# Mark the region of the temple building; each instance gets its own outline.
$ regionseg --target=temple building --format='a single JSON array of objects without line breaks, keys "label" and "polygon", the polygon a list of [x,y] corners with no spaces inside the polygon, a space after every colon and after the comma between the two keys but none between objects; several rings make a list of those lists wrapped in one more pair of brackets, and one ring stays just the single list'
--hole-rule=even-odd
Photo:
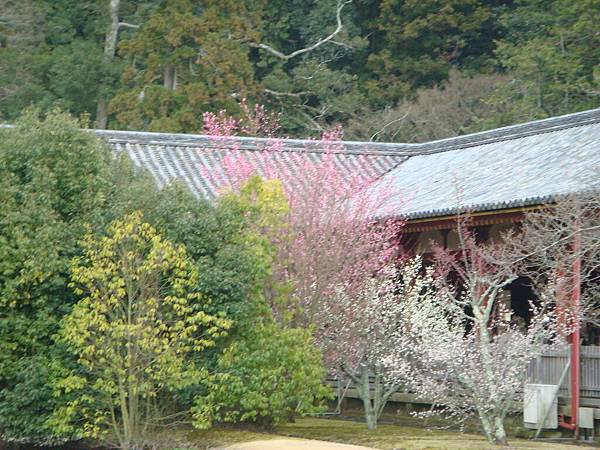
[{"label": "temple building", "polygon": [[[451,249],[457,248],[456,217],[461,211],[469,211],[472,225],[483,239],[492,239],[521,221],[527,211],[552,203],[565,196],[589,192],[600,187],[600,109],[596,109],[427,143],[409,144],[363,142],[338,142],[332,146],[320,141],[286,139],[273,146],[270,139],[242,137],[222,139],[201,135],[97,130],[97,135],[106,140],[115,152],[127,154],[136,166],[150,172],[160,186],[179,179],[198,197],[213,199],[227,174],[223,164],[232,153],[246,160],[260,171],[281,172],[302,178],[302,166],[306,159],[317,162],[326,153],[332,154],[339,168],[350,175],[360,173],[393,187],[398,196],[390,199],[381,212],[382,217],[391,214],[404,220],[403,243],[414,252],[427,255],[436,245]],[[593,416],[600,416],[600,382],[600,332],[586,329],[571,354],[571,372],[561,386],[559,397],[564,413],[571,416],[573,408],[586,407],[594,409]],[[525,279],[514,282],[506,292],[506,299],[515,313],[526,320],[529,300],[533,294]],[[545,366],[534,371],[539,383],[557,384],[568,355],[546,360]]]}]

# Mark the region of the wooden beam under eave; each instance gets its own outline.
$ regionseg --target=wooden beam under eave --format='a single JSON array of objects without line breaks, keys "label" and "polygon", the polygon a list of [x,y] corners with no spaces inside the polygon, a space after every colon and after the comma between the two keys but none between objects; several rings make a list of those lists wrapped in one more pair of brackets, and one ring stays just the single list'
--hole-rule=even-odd
[{"label": "wooden beam under eave", "polygon": [[[472,226],[478,226],[499,224],[506,223],[517,223],[522,222],[527,212],[539,209],[548,205],[535,205],[533,206],[523,207],[489,211],[482,211],[463,214],[463,217],[467,215]],[[457,215],[446,216],[409,220],[405,224],[403,228],[404,233],[420,232],[447,229],[452,229],[456,227]]]}]

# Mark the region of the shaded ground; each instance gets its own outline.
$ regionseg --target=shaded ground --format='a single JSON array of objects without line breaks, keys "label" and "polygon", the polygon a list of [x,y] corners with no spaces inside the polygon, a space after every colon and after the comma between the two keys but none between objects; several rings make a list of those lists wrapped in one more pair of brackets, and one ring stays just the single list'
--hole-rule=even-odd
[{"label": "shaded ground", "polygon": [[[249,450],[271,450],[322,449],[333,450],[337,447],[319,447],[313,441],[299,447],[296,441],[289,445],[281,442],[281,437],[309,439],[355,445],[382,450],[400,449],[405,450],[476,450],[499,449],[497,447],[489,445],[481,435],[445,430],[428,430],[417,426],[389,424],[380,425],[376,431],[368,431],[364,423],[335,419],[303,418],[294,423],[280,426],[273,434],[235,428],[221,428],[200,432],[194,432],[187,438],[198,448]],[[579,447],[565,443],[558,443],[546,441],[534,441],[512,438],[510,440],[511,448],[539,450],[574,450]],[[246,446],[232,446],[242,442]]]}]

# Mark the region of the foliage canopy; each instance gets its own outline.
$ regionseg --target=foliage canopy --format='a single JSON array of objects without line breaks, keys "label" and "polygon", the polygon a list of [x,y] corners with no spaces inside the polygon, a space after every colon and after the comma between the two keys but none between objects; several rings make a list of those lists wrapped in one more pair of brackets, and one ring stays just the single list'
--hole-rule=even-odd
[{"label": "foliage canopy", "polygon": [[[0,0],[0,118],[13,121],[29,104],[47,110],[57,105],[76,115],[91,115],[100,127],[116,128],[186,132],[200,132],[202,113],[224,109],[241,116],[243,98],[254,104],[265,104],[269,111],[282,113],[283,132],[301,137],[315,136],[339,123],[350,130],[349,139],[369,138],[417,141],[430,138],[416,133],[395,132],[406,127],[405,114],[416,115],[416,123],[433,114],[438,106],[457,122],[440,137],[598,107],[598,36],[594,29],[600,15],[600,0],[569,1],[565,0],[356,0],[347,4],[339,0],[282,1],[98,0]],[[458,72],[467,97],[482,97],[487,108],[475,108],[453,100],[452,94],[423,110],[418,98],[453,87],[452,72]],[[373,115],[381,120],[363,123],[364,117]],[[311,48],[332,33],[336,34],[325,43]],[[482,80],[488,84],[482,93]]]}]

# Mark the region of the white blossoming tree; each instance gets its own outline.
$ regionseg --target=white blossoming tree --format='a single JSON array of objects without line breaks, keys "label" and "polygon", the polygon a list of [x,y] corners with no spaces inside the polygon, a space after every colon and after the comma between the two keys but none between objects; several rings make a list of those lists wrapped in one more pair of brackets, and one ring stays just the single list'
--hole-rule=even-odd
[{"label": "white blossoming tree", "polygon": [[[600,326],[600,217],[598,213],[600,209],[600,197],[597,190],[584,195],[566,197],[549,207],[533,210],[527,213],[518,238],[515,242],[515,246],[522,255],[523,263],[523,273],[533,280],[535,286],[543,286],[549,277],[555,277],[563,294],[557,301],[561,309],[566,309],[585,325]],[[581,287],[579,303],[575,306],[572,301],[572,287],[578,278]]]},{"label": "white blossoming tree", "polygon": [[[417,284],[401,285],[397,283],[400,276],[407,276],[389,264],[372,277],[365,280],[360,289],[338,286],[334,293],[318,312],[317,319],[318,326],[317,335],[318,341],[323,348],[326,364],[332,372],[340,374],[342,378],[351,380],[363,402],[366,422],[369,429],[375,429],[379,418],[389,398],[402,384],[402,379],[390,377],[383,363],[383,357],[389,353],[390,335],[395,331],[397,318],[394,314],[399,303],[404,302],[420,303],[422,294],[427,295],[430,291]],[[407,266],[404,270],[413,271],[415,264]]]},{"label": "white blossoming tree", "polygon": [[458,420],[477,415],[487,439],[494,444],[506,445],[507,439],[504,423],[507,414],[523,400],[524,373],[529,362],[560,341],[559,323],[552,311],[552,291],[547,291],[531,308],[529,325],[523,330],[513,319],[512,314],[502,301],[502,291],[517,277],[518,259],[509,242],[481,245],[467,228],[459,224],[460,249],[456,252],[440,251],[436,257],[436,263],[427,269],[421,268],[418,259],[411,262],[403,272],[404,290],[408,284],[422,291],[418,295],[408,296],[396,305],[394,311],[397,328],[390,336],[389,354],[384,358],[395,380],[402,380],[413,392],[437,406],[429,412],[446,414]]}]

